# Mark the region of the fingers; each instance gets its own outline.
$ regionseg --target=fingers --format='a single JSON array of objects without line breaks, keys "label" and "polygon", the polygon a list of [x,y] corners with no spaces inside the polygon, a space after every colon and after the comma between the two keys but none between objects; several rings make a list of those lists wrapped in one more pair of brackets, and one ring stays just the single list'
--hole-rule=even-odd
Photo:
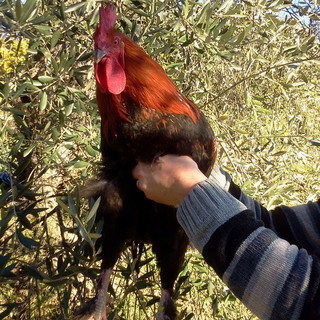
[{"label": "fingers", "polygon": [[141,178],[136,181],[136,185],[138,189],[144,192],[147,190],[147,180],[143,178]]},{"label": "fingers", "polygon": [[147,187],[147,185],[146,181],[148,177],[148,172],[150,172],[151,165],[139,162],[134,168],[132,172],[133,178],[137,180],[136,183],[138,189],[142,191],[145,191]]},{"label": "fingers", "polygon": [[138,164],[134,167],[132,171],[132,175],[134,179],[139,179],[141,176],[142,175],[141,164],[139,161]]},{"label": "fingers", "polygon": [[139,162],[138,163],[133,169],[132,174],[134,179],[139,179],[147,174],[148,170],[150,170],[151,166],[151,165],[145,163]]},{"label": "fingers", "polygon": [[134,168],[132,172],[133,178],[137,180],[136,183],[137,188],[140,190],[142,190],[141,188],[142,184],[140,179],[142,179],[143,175],[143,169],[142,171],[141,166],[139,162]]}]

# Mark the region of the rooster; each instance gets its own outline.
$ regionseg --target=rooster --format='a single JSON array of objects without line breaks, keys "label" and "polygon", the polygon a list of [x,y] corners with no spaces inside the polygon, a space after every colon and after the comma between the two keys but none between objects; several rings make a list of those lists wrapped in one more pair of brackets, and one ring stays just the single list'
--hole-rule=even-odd
[{"label": "rooster", "polygon": [[174,283],[181,269],[188,242],[186,235],[176,220],[175,208],[158,204],[146,199],[143,193],[139,191],[132,176],[132,171],[138,160],[150,164],[160,156],[166,154],[189,155],[196,161],[200,169],[208,175],[211,171],[215,160],[216,152],[215,138],[210,126],[203,115],[195,105],[180,92],[159,64],[154,61],[136,44],[129,38],[115,28],[117,18],[115,6],[110,3],[101,5],[99,12],[99,23],[94,34],[95,63],[94,68],[97,87],[97,101],[101,118],[101,149],[103,165],[100,179],[95,192],[95,196],[102,196],[97,215],[104,220],[101,240],[102,244],[102,270],[96,296],[83,312],[82,319],[106,320],[106,298],[110,275],[113,267],[128,242],[151,243],[159,265],[162,290],[159,311],[156,316],[157,320],[176,320],[176,310],[172,297]]}]

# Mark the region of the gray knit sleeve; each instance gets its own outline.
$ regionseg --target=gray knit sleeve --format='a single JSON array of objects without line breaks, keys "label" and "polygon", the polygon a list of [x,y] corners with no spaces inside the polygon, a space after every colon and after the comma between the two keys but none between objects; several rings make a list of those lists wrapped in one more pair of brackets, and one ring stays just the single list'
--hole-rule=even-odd
[{"label": "gray knit sleeve", "polygon": [[253,212],[256,219],[262,219],[262,215],[263,207],[256,201],[244,193],[242,191],[233,181],[230,175],[224,170],[216,163],[215,164],[209,178],[216,183],[222,188],[230,193],[241,202],[249,209]]},{"label": "gray knit sleeve", "polygon": [[[239,299],[262,320],[299,319],[308,320],[319,319],[320,309],[320,297],[319,293],[320,275],[320,265],[318,257],[309,255],[306,249],[298,247],[281,238],[272,230],[264,227],[261,221],[257,220],[254,213],[213,180],[207,179],[194,187],[185,199],[178,209],[177,216],[179,222],[196,248],[202,253],[205,260],[217,273]],[[293,208],[302,216],[306,217],[305,207]],[[308,208],[317,215],[317,209]],[[282,208],[285,212],[289,209]]]},{"label": "gray knit sleeve", "polygon": [[193,189],[181,204],[177,212],[177,218],[179,222],[184,229],[189,238],[195,247],[201,252],[203,248],[217,228],[218,228],[235,215],[247,209],[244,204],[237,200],[232,195],[222,188],[213,180],[207,179],[194,187]]}]

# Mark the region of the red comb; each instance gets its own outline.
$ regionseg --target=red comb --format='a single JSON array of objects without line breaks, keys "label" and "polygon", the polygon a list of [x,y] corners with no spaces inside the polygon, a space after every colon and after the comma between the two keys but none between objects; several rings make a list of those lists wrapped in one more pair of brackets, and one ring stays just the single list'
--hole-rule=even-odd
[{"label": "red comb", "polygon": [[116,22],[117,17],[116,12],[116,6],[111,2],[104,4],[103,1],[99,10],[99,15],[100,19],[99,24],[100,29],[103,33],[107,32],[112,28],[113,28]]}]

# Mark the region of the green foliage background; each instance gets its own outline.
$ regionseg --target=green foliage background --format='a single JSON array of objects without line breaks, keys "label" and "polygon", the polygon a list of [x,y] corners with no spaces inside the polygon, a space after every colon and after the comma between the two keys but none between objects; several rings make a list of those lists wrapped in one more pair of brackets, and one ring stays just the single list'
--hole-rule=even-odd
[{"label": "green foliage background", "polygon": [[[95,100],[95,86],[92,56],[92,34],[96,25],[99,2],[35,0],[20,1],[0,0],[0,23],[2,27],[0,59],[0,171],[8,172],[12,179],[11,185],[0,183],[0,319],[68,319],[81,304],[94,294],[94,283],[100,268],[93,247],[97,237],[93,225],[95,206],[90,210],[86,201],[79,196],[79,187],[95,175],[99,160],[99,116]],[[219,162],[248,194],[271,208],[278,204],[294,205],[319,198],[320,140],[319,112],[320,92],[320,66],[319,33],[297,16],[282,14],[291,7],[290,1],[185,1],[159,0],[141,1],[125,0],[117,2],[119,13],[119,28],[131,37],[162,65],[181,90],[203,110],[212,124],[219,140]],[[176,287],[177,302],[181,319],[253,319],[252,314],[242,306],[195,252],[190,250]],[[110,294],[114,310],[108,319],[152,319],[157,309],[160,285],[154,259],[147,246],[143,254],[140,273],[136,274],[130,249],[123,254],[115,270]],[[301,15],[319,22],[319,13],[296,5]]]}]

